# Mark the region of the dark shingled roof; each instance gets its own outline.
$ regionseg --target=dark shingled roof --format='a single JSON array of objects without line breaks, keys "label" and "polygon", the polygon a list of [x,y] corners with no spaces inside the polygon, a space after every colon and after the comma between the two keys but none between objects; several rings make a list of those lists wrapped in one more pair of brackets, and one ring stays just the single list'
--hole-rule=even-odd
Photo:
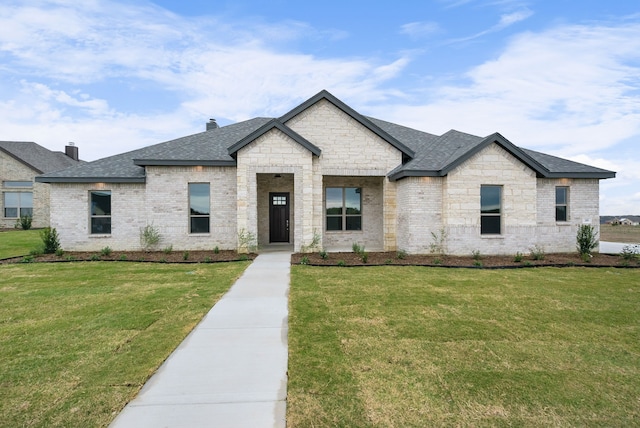
[{"label": "dark shingled roof", "polygon": [[27,166],[33,169],[39,174],[60,170],[78,164],[78,162],[69,157],[64,153],[56,151],[51,151],[33,142],[0,141],[0,150]]},{"label": "dark shingled roof", "polygon": [[169,141],[122,154],[83,164],[61,171],[37,177],[36,181],[51,182],[145,182],[145,165],[203,165],[234,166],[236,152],[259,136],[275,128],[285,133],[317,156],[321,153],[320,149],[285,125],[288,120],[320,100],[326,99],[403,153],[403,163],[387,175],[393,181],[412,176],[445,176],[453,169],[489,145],[498,144],[534,171],[538,177],[589,178],[614,178],[616,173],[533,151],[519,148],[497,133],[483,138],[453,130],[439,136],[378,119],[361,115],[326,91],[322,91],[279,118],[257,118]]}]

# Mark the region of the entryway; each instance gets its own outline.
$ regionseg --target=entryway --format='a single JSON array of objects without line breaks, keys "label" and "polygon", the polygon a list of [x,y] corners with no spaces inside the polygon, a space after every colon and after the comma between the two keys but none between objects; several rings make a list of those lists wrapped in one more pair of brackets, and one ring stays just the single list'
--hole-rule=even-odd
[{"label": "entryway", "polygon": [[290,195],[288,192],[269,192],[269,243],[288,243],[290,239],[290,203],[289,205]]}]

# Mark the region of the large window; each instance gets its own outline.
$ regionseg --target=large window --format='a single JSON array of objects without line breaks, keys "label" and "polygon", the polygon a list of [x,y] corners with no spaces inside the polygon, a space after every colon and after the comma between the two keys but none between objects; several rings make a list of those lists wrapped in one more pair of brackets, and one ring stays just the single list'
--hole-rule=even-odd
[{"label": "large window", "polygon": [[210,183],[189,183],[190,233],[210,233]]},{"label": "large window", "polygon": [[91,234],[111,234],[111,191],[90,191],[90,206],[91,204],[90,212]]},{"label": "large window", "polygon": [[501,234],[501,206],[502,186],[484,185],[481,188],[481,234]]},{"label": "large window", "polygon": [[340,231],[344,230],[351,231],[358,231],[362,230],[361,188],[342,187],[326,187],[326,231]]},{"label": "large window", "polygon": [[556,187],[556,205],[555,203],[556,211],[556,221],[561,222],[566,222],[568,219],[568,206],[569,188],[565,186]]},{"label": "large window", "polygon": [[16,218],[24,216],[33,216],[33,197],[32,192],[5,192],[3,197],[4,201],[4,217],[9,218]]}]

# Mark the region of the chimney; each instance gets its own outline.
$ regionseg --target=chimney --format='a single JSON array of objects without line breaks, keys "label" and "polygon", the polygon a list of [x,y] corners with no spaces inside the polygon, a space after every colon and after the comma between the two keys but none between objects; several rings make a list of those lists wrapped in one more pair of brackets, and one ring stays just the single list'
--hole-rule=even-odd
[{"label": "chimney", "polygon": [[66,146],[65,147],[65,154],[72,159],[76,161],[79,161],[79,156],[78,147],[75,146],[75,143],[71,142]]},{"label": "chimney", "polygon": [[212,117],[206,125],[206,129],[207,131],[219,128],[218,123],[217,125],[216,119],[213,118]]}]

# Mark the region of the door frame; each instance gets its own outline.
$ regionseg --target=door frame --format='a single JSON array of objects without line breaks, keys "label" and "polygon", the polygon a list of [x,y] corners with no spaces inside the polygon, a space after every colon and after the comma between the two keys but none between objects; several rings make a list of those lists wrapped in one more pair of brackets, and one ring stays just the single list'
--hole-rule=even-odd
[{"label": "door frame", "polygon": [[[290,192],[269,192],[269,243],[290,243],[290,209],[291,203],[290,196]],[[284,224],[278,224],[274,215],[275,209],[280,209],[284,206]],[[282,197],[284,195],[286,203],[283,205],[274,205],[274,197]],[[284,230],[279,229],[283,226]]]}]

